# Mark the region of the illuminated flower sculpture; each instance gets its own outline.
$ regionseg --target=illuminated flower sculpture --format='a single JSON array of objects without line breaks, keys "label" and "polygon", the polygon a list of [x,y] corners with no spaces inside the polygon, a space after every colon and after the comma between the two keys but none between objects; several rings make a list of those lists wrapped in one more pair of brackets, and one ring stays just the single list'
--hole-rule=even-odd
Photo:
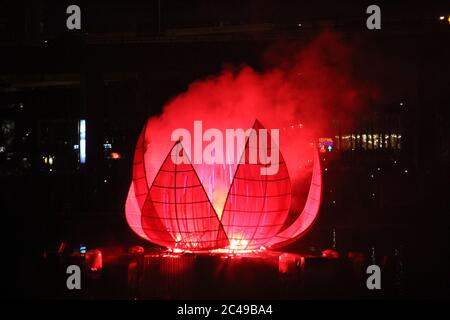
[{"label": "illuminated flower sculpture", "polygon": [[[291,183],[287,167],[281,152],[277,148],[278,156],[278,171],[274,174],[262,176],[261,171],[268,167],[259,160],[255,163],[240,160],[236,165],[194,166],[186,155],[183,143],[179,141],[171,145],[171,149],[164,151],[166,155],[157,164],[153,153],[160,152],[162,146],[155,143],[148,143],[151,133],[147,124],[140,134],[135,152],[133,166],[133,177],[126,204],[126,217],[129,225],[136,234],[153,243],[173,249],[195,251],[207,251],[221,249],[233,251],[246,250],[256,250],[281,246],[299,238],[312,225],[318,214],[321,197],[321,173],[317,150],[314,153],[314,162],[310,187],[303,211],[293,219],[288,219],[291,202]],[[248,137],[241,157],[248,158],[252,147]],[[189,160],[181,163],[173,162],[173,154],[185,157]],[[253,130],[263,129],[262,125],[256,120]],[[268,148],[274,144],[269,134],[267,140],[270,144]]]}]

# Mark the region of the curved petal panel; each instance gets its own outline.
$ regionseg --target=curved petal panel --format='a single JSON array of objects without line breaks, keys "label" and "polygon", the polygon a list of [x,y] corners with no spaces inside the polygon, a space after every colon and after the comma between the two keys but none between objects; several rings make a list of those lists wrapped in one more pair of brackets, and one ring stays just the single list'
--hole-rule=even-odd
[{"label": "curved petal panel", "polygon": [[[154,180],[142,209],[142,228],[151,241],[164,246],[186,250],[204,250],[221,248],[228,245],[228,240],[216,213],[192,165],[185,155],[181,142],[177,142],[163,163]],[[185,161],[179,163],[173,160],[179,156],[184,157]]]},{"label": "curved petal panel", "polygon": [[126,201],[125,209],[127,222],[131,229],[138,235],[146,240],[150,240],[142,228],[141,221],[141,216],[142,208],[148,193],[149,188],[146,176],[144,160],[145,151],[145,135],[147,128],[147,123],[141,132],[136,145],[133,162],[133,170],[132,172],[133,178]]},{"label": "curved petal panel", "polygon": [[307,199],[304,208],[302,212],[294,223],[271,239],[268,244],[269,247],[280,247],[288,244],[294,241],[304,234],[314,222],[318,215],[321,201],[322,187],[322,178],[319,155],[316,148],[314,155],[314,163],[310,187]]},{"label": "curved petal panel", "polygon": [[[261,136],[261,129],[266,130],[257,120],[247,141],[243,155],[244,159],[237,167],[233,181],[228,194],[222,216],[222,223],[230,242],[230,250],[249,250],[258,249],[269,241],[282,227],[288,215],[291,199],[291,185],[287,167],[276,143],[268,132],[266,137]],[[271,154],[278,153],[278,163],[263,164],[260,156],[257,157],[257,162],[251,161],[253,151],[257,153],[264,148],[271,150]],[[278,165],[277,173],[269,174],[268,170],[270,165]]]}]

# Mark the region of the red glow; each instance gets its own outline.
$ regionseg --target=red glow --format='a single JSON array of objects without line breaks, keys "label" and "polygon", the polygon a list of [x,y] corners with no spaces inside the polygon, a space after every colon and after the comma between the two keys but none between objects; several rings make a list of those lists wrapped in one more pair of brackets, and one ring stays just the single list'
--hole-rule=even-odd
[{"label": "red glow", "polygon": [[[291,63],[286,58],[275,62],[281,66],[260,74],[247,66],[238,70],[226,69],[221,75],[194,82],[185,93],[179,95],[166,104],[162,114],[147,121],[139,137],[135,152],[133,166],[133,177],[126,203],[126,219],[133,231],[146,240],[177,250],[205,250],[226,248],[230,250],[253,250],[284,245],[302,236],[316,220],[320,206],[322,185],[320,164],[317,147],[311,142],[326,134],[327,119],[355,113],[366,97],[373,97],[373,92],[349,77],[351,66],[351,51],[335,34],[325,33],[297,54]],[[280,129],[280,169],[275,176],[261,176],[254,170],[262,165],[239,164],[235,161],[230,164],[217,165],[193,163],[174,165],[169,158],[175,143],[169,138],[175,129],[184,128],[193,133],[193,121],[201,120],[204,128],[216,128],[222,132],[229,128],[249,129],[257,118],[270,129]],[[180,142],[189,159],[194,159],[187,150],[193,150],[193,142]],[[268,54],[269,61],[280,59],[279,49],[275,59]],[[243,150],[236,150],[236,156],[248,151],[247,147]]]},{"label": "red glow", "polygon": [[[213,208],[197,175],[191,164],[174,164],[169,153],[154,180],[143,206],[141,219],[143,231],[152,242],[171,248],[191,250],[204,250],[227,246],[229,242],[216,213]],[[179,143],[178,141],[172,150],[176,148]]]},{"label": "red glow", "polygon": [[120,153],[116,152],[111,152],[111,158],[114,159],[120,159],[121,157]]},{"label": "red glow", "polygon": [[[230,249],[234,250],[259,249],[267,243],[269,239],[276,235],[285,223],[289,211],[291,200],[291,187],[289,174],[281,152],[279,152],[279,169],[276,175],[260,175],[260,168],[265,166],[262,163],[254,164],[243,163],[238,165],[227,197],[221,222],[230,241]],[[248,157],[249,149],[248,142],[244,151],[244,156]],[[260,123],[256,122],[254,128],[258,130],[262,127]]]},{"label": "red glow", "polygon": [[339,258],[339,253],[335,250],[331,249],[327,249],[322,252],[322,256],[328,258],[335,259]]},{"label": "red glow", "polygon": [[[194,251],[227,248],[229,252],[239,251],[258,250],[291,240],[299,236],[312,224],[318,213],[321,189],[321,176],[317,149],[315,152],[313,173],[310,190],[303,213],[290,225],[286,225],[291,202],[291,182],[286,163],[280,150],[279,153],[279,171],[273,175],[261,175],[260,170],[263,164],[238,163],[232,178],[220,216],[216,211],[192,163],[174,164],[171,158],[171,152],[184,152],[181,142],[177,142],[167,155],[149,189],[146,177],[145,147],[143,143],[143,138],[148,127],[146,126],[138,141],[136,148],[133,175],[133,182],[127,201],[127,221],[133,230],[147,240],[179,251],[185,250]],[[241,156],[248,158],[249,148],[248,140]],[[262,125],[256,120],[254,129],[263,129]],[[268,142],[273,142],[268,134]]]},{"label": "red glow", "polygon": [[85,260],[89,270],[95,272],[101,271],[103,266],[103,261],[102,254],[100,250],[89,250],[85,255]]},{"label": "red glow", "polygon": [[279,273],[283,274],[294,273],[296,268],[296,266],[300,258],[300,257],[297,256],[293,254],[288,253],[284,253],[279,256],[278,268],[279,266]]}]

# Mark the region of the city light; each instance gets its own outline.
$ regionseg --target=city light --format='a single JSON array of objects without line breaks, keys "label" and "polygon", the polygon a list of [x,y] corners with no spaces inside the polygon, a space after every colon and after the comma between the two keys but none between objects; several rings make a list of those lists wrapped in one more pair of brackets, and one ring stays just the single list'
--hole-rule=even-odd
[{"label": "city light", "polygon": [[121,158],[121,154],[117,152],[111,152],[111,158],[114,159],[119,159]]},{"label": "city light", "polygon": [[333,139],[331,138],[320,138],[319,141],[319,151],[322,153],[331,152],[333,148],[334,144]]},{"label": "city light", "polygon": [[84,164],[85,162],[86,164],[86,120],[83,119],[79,121],[79,155],[80,163]]}]

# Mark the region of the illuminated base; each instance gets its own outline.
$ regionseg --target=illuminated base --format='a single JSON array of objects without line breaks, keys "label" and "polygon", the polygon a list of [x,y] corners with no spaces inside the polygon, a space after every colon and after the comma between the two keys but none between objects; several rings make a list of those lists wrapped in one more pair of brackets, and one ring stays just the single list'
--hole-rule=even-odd
[{"label": "illuminated base", "polygon": [[218,254],[229,255],[237,255],[252,254],[259,255],[267,250],[263,246],[258,249],[248,249],[247,242],[242,243],[238,243],[237,242],[232,242],[230,246],[225,248],[221,248],[212,250],[198,251],[185,250],[177,248],[172,249],[168,249],[168,252],[172,254],[194,253],[199,254],[214,255]]},{"label": "illuminated base", "polygon": [[[104,251],[102,269],[90,270],[83,279],[83,291],[69,292],[62,282],[53,274],[48,282],[55,281],[61,291],[56,293],[54,297],[70,297],[77,294],[76,298],[101,299],[286,299],[363,297],[368,294],[366,283],[364,264],[351,258],[343,258],[303,255],[266,250],[254,252],[232,252],[178,253],[171,251],[155,251],[147,253],[134,250],[127,254],[111,255]],[[65,266],[72,264],[85,265],[85,270],[89,270],[87,262],[76,261],[57,260],[64,265],[59,270],[65,270]],[[65,279],[66,275],[64,272],[60,277]]]},{"label": "illuminated base", "polygon": [[[343,260],[331,259],[318,256],[304,256],[297,254],[285,253],[268,250],[247,252],[226,250],[212,253],[177,253],[171,252],[145,255],[143,274],[139,285],[136,289],[136,293],[140,298],[149,299],[286,299],[333,295],[333,287],[340,288],[346,287],[333,284],[344,279],[337,276],[337,271],[343,267]],[[317,288],[319,282],[324,285]],[[348,267],[347,272],[352,270]]]}]

